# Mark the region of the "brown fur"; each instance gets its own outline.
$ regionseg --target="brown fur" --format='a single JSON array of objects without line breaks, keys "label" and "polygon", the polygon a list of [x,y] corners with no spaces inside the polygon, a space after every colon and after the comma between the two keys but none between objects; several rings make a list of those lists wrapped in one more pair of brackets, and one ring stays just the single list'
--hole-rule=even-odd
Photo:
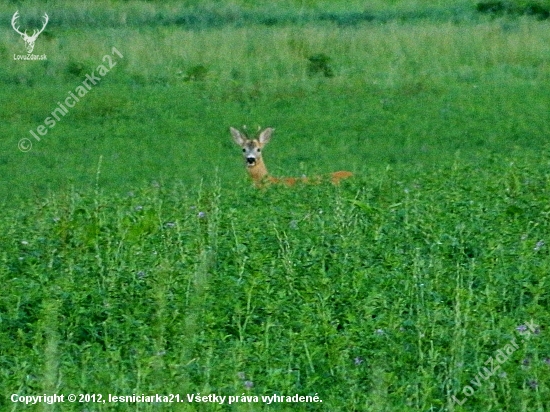
[{"label": "brown fur", "polygon": [[[288,186],[293,186],[299,182],[311,184],[318,184],[324,180],[321,176],[312,178],[302,177],[298,178],[290,177],[278,178],[270,176],[263,160],[262,151],[263,147],[269,142],[274,131],[272,128],[268,128],[261,132],[257,139],[248,139],[245,133],[231,127],[230,131],[236,144],[242,148],[246,167],[249,175],[257,187],[263,187],[268,184],[282,184]],[[328,177],[333,184],[337,185],[342,180],[353,176],[353,173],[348,171],[338,171],[330,174]]]}]

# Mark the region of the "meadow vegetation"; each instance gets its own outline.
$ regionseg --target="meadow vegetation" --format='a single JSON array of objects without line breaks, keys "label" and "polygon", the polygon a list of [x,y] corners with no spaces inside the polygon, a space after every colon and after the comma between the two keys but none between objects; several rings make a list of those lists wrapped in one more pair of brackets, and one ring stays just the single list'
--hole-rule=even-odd
[{"label": "meadow vegetation", "polygon": [[[51,23],[37,41],[34,53],[47,54],[47,61],[15,61],[12,54],[24,52],[22,39],[6,24],[0,28],[2,138],[0,156],[0,281],[5,287],[0,299],[0,409],[24,409],[10,401],[11,394],[87,393],[124,395],[160,393],[238,395],[318,395],[324,403],[120,405],[98,403],[30,406],[24,410],[165,410],[509,411],[550,409],[549,271],[550,119],[550,23],[544,14],[526,12],[536,3],[543,11],[548,2],[495,2],[492,9],[470,1],[361,1],[339,2],[318,0],[263,2],[183,2],[99,1],[84,6],[66,2],[0,2],[0,20],[7,22],[18,8],[22,27],[36,25],[47,11]],[[229,136],[229,126],[275,127],[276,132],[263,156],[273,176],[309,176],[347,169],[356,175],[339,186],[326,184],[254,189],[248,181],[239,151]],[[29,134],[99,65],[114,46],[124,57],[38,142]],[[492,376],[476,381],[487,360],[514,338],[519,347]],[[16,146],[23,136],[32,140],[32,150],[23,153]]]}]

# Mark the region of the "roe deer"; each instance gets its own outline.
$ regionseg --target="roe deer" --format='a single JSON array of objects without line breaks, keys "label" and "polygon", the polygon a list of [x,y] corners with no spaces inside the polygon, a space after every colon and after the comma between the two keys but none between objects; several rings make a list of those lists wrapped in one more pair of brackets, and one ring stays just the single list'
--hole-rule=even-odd
[{"label": "roe deer", "polygon": [[[262,149],[270,140],[274,131],[274,128],[267,128],[260,132],[257,139],[249,139],[246,134],[230,126],[231,134],[235,143],[241,147],[247,170],[254,183],[257,187],[261,187],[266,184],[283,184],[288,186],[292,186],[298,182],[313,183],[320,183],[323,177],[316,177],[312,179],[305,177],[296,178],[292,177],[277,178],[269,175],[262,156]],[[340,180],[350,177],[354,174],[347,171],[338,171],[332,173],[328,176],[333,184],[339,184]]]}]

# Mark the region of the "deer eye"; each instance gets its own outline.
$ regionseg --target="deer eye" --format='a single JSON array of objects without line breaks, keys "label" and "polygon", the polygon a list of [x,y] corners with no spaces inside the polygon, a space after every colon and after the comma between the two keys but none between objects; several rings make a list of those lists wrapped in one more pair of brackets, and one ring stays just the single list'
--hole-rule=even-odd
[{"label": "deer eye", "polygon": [[256,149],[258,153],[259,152],[262,150],[259,148]]},{"label": "deer eye", "polygon": [[247,151],[246,150],[244,147],[242,150],[243,153]]}]

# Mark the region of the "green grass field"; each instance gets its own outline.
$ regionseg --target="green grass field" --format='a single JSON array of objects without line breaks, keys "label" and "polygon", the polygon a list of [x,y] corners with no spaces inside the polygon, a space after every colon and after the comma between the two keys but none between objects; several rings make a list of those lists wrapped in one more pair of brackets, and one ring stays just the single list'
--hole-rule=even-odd
[{"label": "green grass field", "polygon": [[[2,133],[0,157],[0,281],[5,289],[0,296],[0,411],[96,411],[541,411],[550,410],[549,270],[550,220],[550,20],[521,11],[547,2],[506,2],[509,11],[481,12],[476,2],[468,1],[306,1],[256,2],[242,0],[217,2],[37,2],[0,2],[0,65]],[[247,178],[239,148],[231,141],[229,126],[274,127],[277,131],[263,156],[273,176],[311,176],[349,169],[355,176],[338,186],[327,184],[255,189]],[[24,42],[8,24],[17,9],[21,28],[38,28],[45,11],[51,20],[32,51],[48,60],[26,61],[13,58],[25,54]],[[109,403],[108,396],[179,394],[181,402]],[[65,395],[64,403],[27,405],[11,401],[13,396]],[[188,401],[188,396],[214,395],[226,397],[223,404]],[[292,402],[295,394],[323,402]]]}]

